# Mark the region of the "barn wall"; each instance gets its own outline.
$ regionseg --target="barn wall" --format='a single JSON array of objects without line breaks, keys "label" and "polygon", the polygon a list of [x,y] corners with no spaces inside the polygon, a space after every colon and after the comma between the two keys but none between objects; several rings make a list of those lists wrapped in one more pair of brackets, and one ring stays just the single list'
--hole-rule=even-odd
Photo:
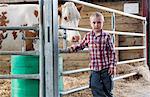
[{"label": "barn wall", "polygon": [[[131,18],[116,14],[116,31],[125,31],[129,32],[133,33],[131,32],[141,33],[142,31],[142,21],[140,20],[136,20],[138,19]],[[103,12],[101,13],[103,14],[105,18],[104,29],[107,30],[111,30],[111,16],[112,14],[108,12],[100,10],[99,10],[85,6],[84,7],[81,13],[82,20],[81,18],[80,25],[78,26],[83,27],[85,27],[90,28],[89,19],[90,14],[95,11]],[[118,36],[117,40],[116,38],[116,44],[114,45],[119,46],[138,46],[142,45],[142,41],[143,41],[141,37],[127,36]],[[126,52],[128,51],[119,51],[118,55],[119,59],[120,60],[124,60],[129,59],[138,58],[142,57],[142,51],[136,50],[129,50],[129,53]],[[123,11],[123,6],[125,2],[121,1],[122,2],[95,2],[96,4],[111,8],[118,10]],[[141,15],[142,12],[141,11],[142,10],[141,7],[141,2],[140,4],[140,13],[137,15]]]},{"label": "barn wall", "polygon": [[[136,19],[126,17],[116,14],[116,30],[119,31],[137,32],[142,32],[142,28],[141,21]],[[79,27],[83,27],[90,28],[89,23],[89,17],[92,12],[97,11],[102,12],[104,14],[105,18],[104,29],[107,30],[111,30],[111,13],[105,11],[99,10],[85,6],[84,5],[83,11],[82,9],[81,16],[82,18],[80,22]],[[138,37],[124,36],[120,36],[118,37],[117,35],[116,42],[116,46],[129,46],[138,45],[142,45],[142,38]],[[131,59],[132,58],[137,58],[141,57],[142,53],[142,51],[139,52],[138,50],[134,50],[133,52],[131,49],[131,52],[130,50],[128,54],[126,51],[119,51],[118,56],[119,56],[119,60]],[[123,11],[123,4],[126,3],[122,1],[120,2],[93,2],[96,4],[111,8],[116,9],[122,11]],[[36,0],[0,0],[0,3],[13,2],[23,2],[38,1]],[[141,15],[142,11],[141,6],[141,2],[140,5],[140,13],[137,15]],[[138,54],[135,53],[140,53]],[[135,1],[137,0],[133,0]]]}]

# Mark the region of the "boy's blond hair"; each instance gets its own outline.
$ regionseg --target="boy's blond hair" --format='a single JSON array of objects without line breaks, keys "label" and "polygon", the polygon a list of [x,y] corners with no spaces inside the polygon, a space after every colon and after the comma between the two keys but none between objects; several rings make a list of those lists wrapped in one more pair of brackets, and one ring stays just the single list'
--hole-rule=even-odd
[{"label": "boy's blond hair", "polygon": [[99,12],[95,12],[91,14],[90,19],[94,17],[101,17],[101,18],[103,21],[104,23],[104,16]]}]

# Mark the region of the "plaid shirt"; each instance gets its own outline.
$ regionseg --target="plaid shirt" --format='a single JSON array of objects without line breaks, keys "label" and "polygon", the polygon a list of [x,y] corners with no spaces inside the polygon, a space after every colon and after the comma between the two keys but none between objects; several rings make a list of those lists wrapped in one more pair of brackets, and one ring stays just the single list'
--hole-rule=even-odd
[{"label": "plaid shirt", "polygon": [[95,71],[99,71],[106,68],[111,68],[109,67],[114,68],[116,66],[116,62],[115,51],[113,45],[112,41],[111,43],[111,38],[109,34],[102,31],[101,33],[100,31],[100,35],[96,36],[94,32],[93,31],[88,33],[84,36],[84,37],[81,43],[80,43],[76,45],[71,46],[71,48],[75,51],[82,50],[86,47],[88,47],[90,52],[90,69]]}]

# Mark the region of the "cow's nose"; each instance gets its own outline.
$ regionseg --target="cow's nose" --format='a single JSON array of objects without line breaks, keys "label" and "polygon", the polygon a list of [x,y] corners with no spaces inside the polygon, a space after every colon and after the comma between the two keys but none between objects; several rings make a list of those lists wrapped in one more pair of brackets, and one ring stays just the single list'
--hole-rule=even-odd
[{"label": "cow's nose", "polygon": [[67,17],[64,17],[65,20],[67,20]]},{"label": "cow's nose", "polygon": [[73,36],[72,38],[72,42],[79,42],[80,38],[79,36]]}]

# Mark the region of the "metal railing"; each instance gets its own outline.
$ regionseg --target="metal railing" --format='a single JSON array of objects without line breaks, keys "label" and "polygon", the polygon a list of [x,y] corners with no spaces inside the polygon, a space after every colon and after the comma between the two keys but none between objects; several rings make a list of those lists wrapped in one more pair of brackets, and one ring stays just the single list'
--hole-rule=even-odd
[{"label": "metal railing", "polygon": [[[139,16],[131,14],[125,13],[121,11],[116,10],[109,8],[97,5],[85,2],[77,0],[66,0],[64,1],[69,1],[80,4],[97,9],[99,9],[107,11],[112,13],[112,31],[106,31],[109,33],[113,35],[114,37],[114,41],[115,39],[115,34],[119,35],[123,35],[134,36],[143,37],[144,41],[142,46],[138,46],[122,47],[115,47],[115,50],[119,51],[122,50],[131,50],[142,49],[144,54],[144,57],[130,60],[128,60],[117,62],[117,65],[129,63],[139,62],[144,61],[145,66],[147,64],[146,51],[147,47],[146,49],[146,18],[144,17]],[[138,19],[143,21],[143,33],[135,33],[115,31],[115,14],[119,14],[125,16],[133,18]],[[59,69],[60,80],[59,82],[63,82],[62,79],[63,75],[73,74],[77,73],[90,71],[90,68],[84,68],[75,70],[63,71],[63,59],[64,58],[60,57],[59,65],[60,71]],[[64,95],[78,91],[89,88],[88,84],[87,86],[80,87],[76,88],[71,88],[68,90],[63,90],[63,86],[59,86],[61,87],[60,90],[60,95]],[[87,32],[91,31],[91,29],[83,28],[78,28],[64,27],[60,26],[59,29],[70,30],[74,30],[78,31]],[[135,75],[139,72],[134,71],[136,72],[134,72],[120,76],[116,77],[113,79],[114,81],[117,80],[131,76]],[[60,53],[65,53],[69,52],[67,50],[67,45],[65,45],[64,49],[60,49],[59,52]],[[83,50],[85,51],[78,51],[81,52],[88,52],[88,50]],[[60,85],[62,85],[64,84],[60,83]]]},{"label": "metal railing", "polygon": [[[59,50],[59,52],[58,51],[58,37],[57,32],[58,28],[58,24],[57,14],[53,11],[57,10],[58,4],[58,0],[39,0],[39,6],[40,18],[39,29],[38,29],[34,27],[21,27],[25,29],[39,30],[39,40],[40,40],[39,57],[40,62],[39,69],[39,74],[33,75],[0,75],[0,79],[27,79],[39,79],[40,83],[40,91],[39,93],[40,97],[60,97],[60,96],[85,89],[89,87],[88,85],[86,86],[81,87],[68,90],[64,91],[62,86],[63,82],[62,79],[63,75],[76,73],[89,71],[91,69],[87,68],[84,68],[76,70],[68,71],[63,71],[63,58],[59,57],[58,59],[58,53],[62,53],[67,53],[67,49]],[[134,15],[115,10],[101,6],[81,1],[77,0],[68,0],[66,1],[71,1],[80,4],[94,8],[104,10],[112,13],[112,31],[106,31],[114,35],[116,34],[121,35],[126,35],[143,37],[144,39],[143,46],[125,47],[116,47],[115,50],[120,50],[139,49],[143,49],[144,55],[144,57],[142,58],[117,62],[117,64],[122,64],[134,62],[144,61],[146,66],[146,63],[146,36],[146,18],[144,17]],[[126,16],[133,18],[139,19],[143,21],[143,33],[135,33],[123,32],[115,31],[115,14],[118,14]],[[1,55],[7,54],[20,55],[39,55],[35,52],[0,52]],[[84,32],[91,31],[91,29],[81,28],[68,28],[60,27],[60,29],[69,30],[79,30]],[[134,73],[127,74],[119,77],[116,77],[112,80],[119,80],[119,79],[135,75],[138,73],[136,72],[132,72]],[[15,28],[9,27],[5,29],[21,29],[21,28]],[[43,6],[45,6],[45,12],[43,12]],[[0,27],[0,29],[4,29],[3,27]],[[58,85],[60,89],[59,91],[58,89]],[[59,62],[58,64],[58,60],[59,58]]]},{"label": "metal railing", "polygon": [[[44,57],[43,52],[43,51],[41,48],[39,51],[0,51],[0,55],[23,55],[34,56],[32,55],[36,56],[35,55],[40,57],[39,60],[40,60],[39,63],[40,61],[39,68],[39,74],[16,74],[4,75],[0,75],[0,79],[32,79],[39,80],[39,84],[40,88],[39,89],[39,93],[40,97],[45,97],[44,94],[45,96],[44,90],[45,92],[44,86],[45,82],[44,84],[44,69],[45,69],[43,65],[44,65],[43,59],[44,61],[43,55]],[[39,8],[40,18],[39,16],[40,20],[39,18],[40,22],[39,25],[27,26],[21,26],[23,27],[18,26],[6,27],[0,26],[0,30],[34,30],[35,32],[39,32],[42,37],[43,33],[43,29],[42,31],[43,27],[40,25],[44,25],[42,24],[43,22],[43,16],[42,18],[43,14],[42,16],[43,12],[43,0],[38,0],[40,1],[36,0],[32,0],[34,1],[31,3],[35,3],[33,2],[36,1],[36,3],[39,2]],[[8,3],[11,4],[15,4],[13,3],[18,4],[22,2],[22,1],[20,2],[16,0],[16,1],[13,0],[12,2],[11,0],[7,1],[6,0],[3,2],[2,0],[2,4],[5,4],[3,3],[8,4]],[[41,43],[40,45],[42,45],[43,41],[43,38],[39,37],[40,38],[31,38],[34,39],[38,39],[42,42]],[[30,2],[26,1],[26,3],[30,4]],[[28,39],[28,37],[24,37],[24,39]],[[31,39],[30,36],[29,39]],[[40,47],[42,48],[42,46],[41,46]]]}]

